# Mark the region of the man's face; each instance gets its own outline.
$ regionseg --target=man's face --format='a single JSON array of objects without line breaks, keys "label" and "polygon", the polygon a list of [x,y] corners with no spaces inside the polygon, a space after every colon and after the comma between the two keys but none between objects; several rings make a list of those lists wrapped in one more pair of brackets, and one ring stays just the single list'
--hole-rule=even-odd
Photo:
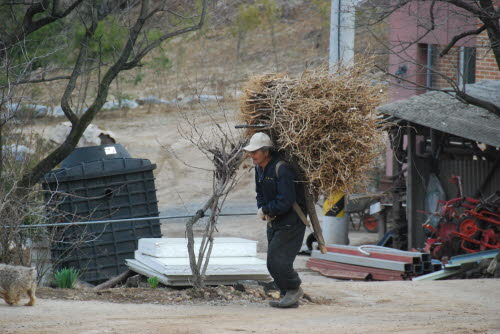
[{"label": "man's face", "polygon": [[252,160],[254,165],[260,165],[265,161],[267,160],[268,156],[269,153],[267,152],[264,153],[261,149],[258,149],[258,150],[250,152],[248,152],[248,153]]}]

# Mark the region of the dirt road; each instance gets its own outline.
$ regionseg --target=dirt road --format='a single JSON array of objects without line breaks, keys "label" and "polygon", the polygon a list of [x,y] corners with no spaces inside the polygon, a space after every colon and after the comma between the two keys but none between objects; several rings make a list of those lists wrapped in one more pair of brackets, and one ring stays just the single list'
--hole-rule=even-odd
[{"label": "dirt road", "polygon": [[262,304],[243,305],[230,303],[224,306],[213,306],[205,304],[185,305],[121,304],[91,301],[69,301],[40,299],[35,307],[9,307],[0,301],[0,333],[71,333],[75,334],[108,333],[242,333],[429,333],[500,333],[500,321],[498,317],[500,310],[500,280],[460,280],[429,282],[339,282],[308,273],[304,277],[306,291],[328,295],[334,299],[333,305],[305,305],[298,309],[276,310]]}]

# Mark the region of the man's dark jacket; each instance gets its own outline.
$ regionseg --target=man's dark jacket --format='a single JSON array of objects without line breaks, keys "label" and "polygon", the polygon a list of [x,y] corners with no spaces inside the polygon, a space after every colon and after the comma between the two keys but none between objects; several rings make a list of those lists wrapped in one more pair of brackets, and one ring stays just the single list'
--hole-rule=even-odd
[{"label": "man's dark jacket", "polygon": [[278,224],[282,222],[288,224],[297,222],[302,223],[292,207],[293,203],[296,201],[306,214],[303,185],[297,182],[297,177],[291,166],[286,163],[280,165],[278,172],[278,177],[276,177],[276,164],[281,160],[277,157],[273,156],[269,163],[265,166],[264,171],[260,166],[256,166],[256,171],[255,176],[256,180],[257,206],[262,209],[265,214],[275,218],[274,222]]}]

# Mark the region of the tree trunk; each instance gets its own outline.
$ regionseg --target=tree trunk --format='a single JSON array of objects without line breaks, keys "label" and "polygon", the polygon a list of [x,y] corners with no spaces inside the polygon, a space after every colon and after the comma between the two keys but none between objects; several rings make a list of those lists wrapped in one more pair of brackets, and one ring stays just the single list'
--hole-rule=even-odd
[{"label": "tree trunk", "polygon": [[0,124],[0,180],[2,180],[3,164],[3,137],[2,132],[4,124],[3,122],[1,123]]},{"label": "tree trunk", "polygon": [[[204,216],[206,211],[211,208],[218,195],[214,194],[210,198],[203,206],[200,210],[198,210],[194,216],[189,219],[186,223],[186,235],[188,239],[188,243],[187,245],[189,257],[190,267],[192,272],[193,280],[193,287],[196,289],[201,289],[203,286],[203,280],[199,269],[196,261],[196,257],[194,247],[194,234],[193,227],[196,222]],[[199,262],[203,259],[198,259]]]}]

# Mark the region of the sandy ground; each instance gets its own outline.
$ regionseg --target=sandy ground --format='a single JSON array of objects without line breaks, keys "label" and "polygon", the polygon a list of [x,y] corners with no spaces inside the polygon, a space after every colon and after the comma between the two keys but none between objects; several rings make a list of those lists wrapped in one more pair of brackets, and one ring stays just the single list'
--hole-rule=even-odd
[{"label": "sandy ground", "polygon": [[228,304],[221,307],[203,304],[186,305],[121,304],[96,301],[72,301],[40,299],[35,307],[10,307],[0,301],[0,333],[134,333],[305,333],[309,332],[340,333],[500,333],[499,311],[500,281],[495,279],[485,280],[418,282],[341,282],[325,278],[312,273],[302,273],[306,292],[321,293],[334,299],[332,305],[303,305],[299,309],[277,310],[263,304]]}]

